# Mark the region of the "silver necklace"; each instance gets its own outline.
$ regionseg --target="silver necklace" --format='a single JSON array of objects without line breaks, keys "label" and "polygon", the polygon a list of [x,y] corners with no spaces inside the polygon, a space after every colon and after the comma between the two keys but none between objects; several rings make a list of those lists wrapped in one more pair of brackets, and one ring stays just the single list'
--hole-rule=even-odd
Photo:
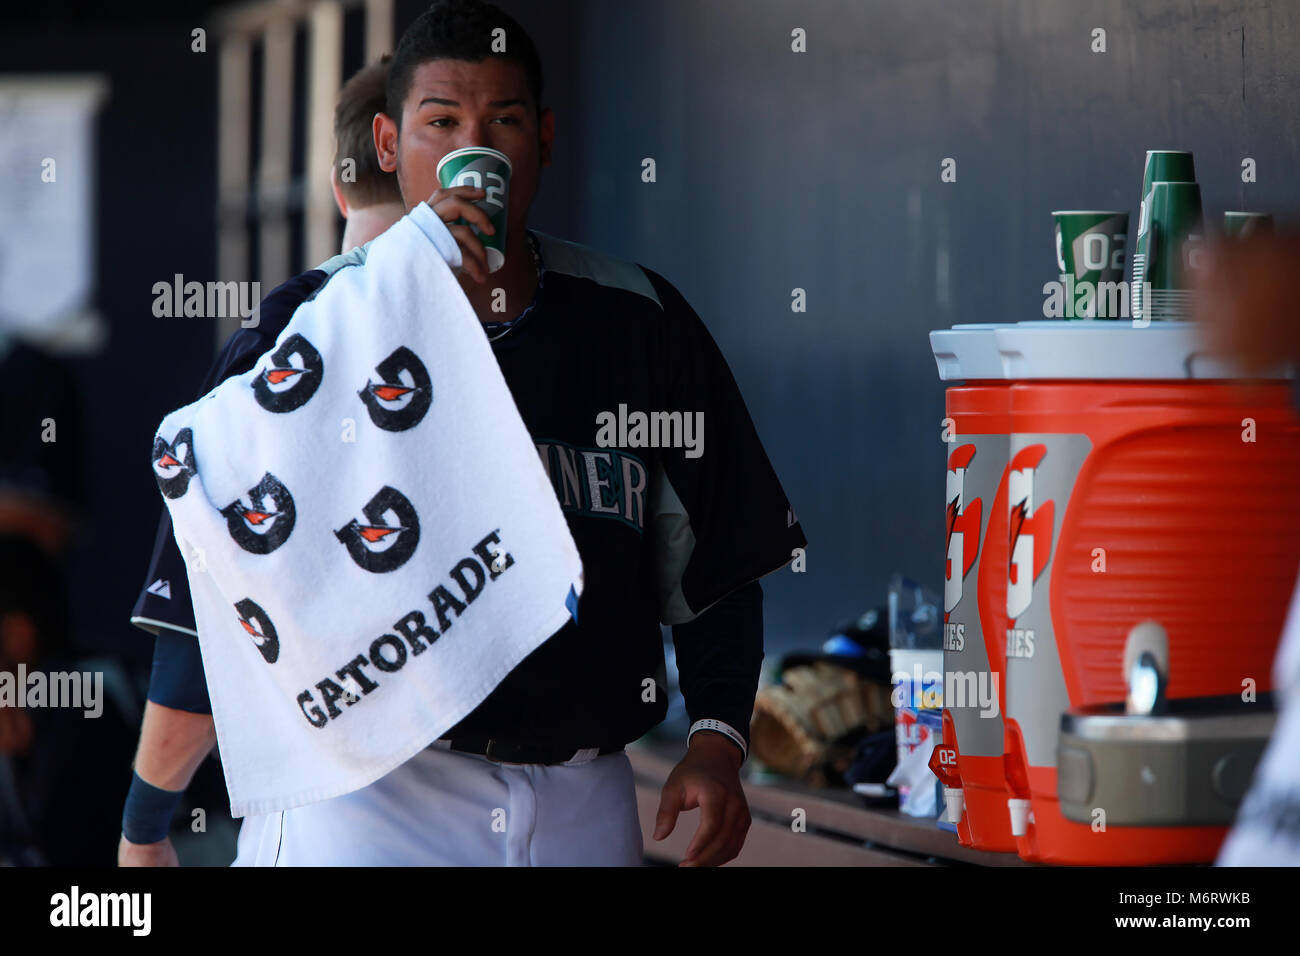
[{"label": "silver necklace", "polygon": [[511,332],[535,306],[542,282],[543,269],[537,242],[531,232],[526,232],[528,245],[534,261],[537,281],[537,288],[532,302],[517,316],[508,323],[506,327],[495,334],[488,334],[489,342],[495,342]]}]

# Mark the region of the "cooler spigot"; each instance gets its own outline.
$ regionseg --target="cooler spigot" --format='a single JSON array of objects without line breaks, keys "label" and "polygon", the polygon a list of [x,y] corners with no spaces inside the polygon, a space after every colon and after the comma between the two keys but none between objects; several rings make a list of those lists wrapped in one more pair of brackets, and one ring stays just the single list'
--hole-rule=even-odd
[{"label": "cooler spigot", "polygon": [[1135,626],[1129,633],[1125,648],[1124,658],[1125,676],[1128,687],[1125,709],[1126,714],[1145,716],[1164,712],[1168,677],[1168,638],[1164,629],[1158,622],[1148,621]]}]

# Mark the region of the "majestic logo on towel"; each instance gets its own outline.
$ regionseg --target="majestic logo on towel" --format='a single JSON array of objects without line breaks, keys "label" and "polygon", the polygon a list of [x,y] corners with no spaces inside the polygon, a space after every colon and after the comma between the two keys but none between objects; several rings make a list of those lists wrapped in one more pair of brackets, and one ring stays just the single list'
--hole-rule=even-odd
[{"label": "majestic logo on towel", "polygon": [[389,431],[401,431],[413,427],[420,422],[431,405],[432,397],[431,381],[425,366],[411,350],[402,345],[375,367],[382,381],[375,383],[368,380],[366,386],[358,393],[375,425]]},{"label": "majestic logo on towel", "polygon": [[294,501],[287,487],[268,471],[256,486],[249,490],[249,506],[238,499],[220,510],[226,519],[231,536],[244,550],[256,554],[268,554],[285,542],[292,531],[296,517]]},{"label": "majestic logo on towel", "polygon": [[[342,528],[335,531],[337,538],[346,546],[351,557],[361,568],[374,573],[388,572],[399,568],[411,557],[418,543],[420,534],[418,515],[408,499],[393,487],[385,486],[361,508],[368,523],[359,522],[355,518]],[[391,515],[391,522],[384,519]]]},{"label": "majestic logo on towel", "polygon": [[178,431],[172,442],[168,442],[160,436],[155,437],[152,455],[152,461],[156,479],[160,489],[166,498],[171,499],[179,498],[187,492],[189,479],[196,471],[192,443],[192,430],[187,427]]},{"label": "majestic logo on towel", "polygon": [[246,598],[237,602],[234,606],[239,615],[239,623],[249,634],[258,650],[267,662],[273,664],[278,659],[279,649],[279,642],[276,630],[268,615],[259,605],[250,599]]},{"label": "majestic logo on towel", "polygon": [[292,334],[270,356],[269,362],[259,375],[254,378],[252,387],[256,400],[266,410],[278,413],[290,412],[304,405],[317,391],[323,376],[323,361],[318,351],[300,334]]}]

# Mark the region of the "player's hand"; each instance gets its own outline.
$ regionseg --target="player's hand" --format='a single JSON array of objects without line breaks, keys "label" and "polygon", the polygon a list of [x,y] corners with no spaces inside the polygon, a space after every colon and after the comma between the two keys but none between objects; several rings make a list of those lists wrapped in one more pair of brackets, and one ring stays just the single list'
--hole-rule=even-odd
[{"label": "player's hand", "polygon": [[474,232],[470,225],[453,223],[462,218],[488,235],[494,234],[495,230],[487,213],[473,204],[474,200],[485,198],[487,194],[483,188],[464,185],[447,188],[438,188],[427,200],[427,204],[445,223],[460,247],[462,256],[461,272],[480,284],[488,279],[489,271],[486,252],[481,240]]},{"label": "player's hand", "polygon": [[1300,263],[1300,237],[1278,235],[1221,241],[1206,251],[1204,267],[1197,272],[1197,286],[1202,294],[1195,300],[1197,308],[1195,318],[1211,351],[1239,362],[1246,372],[1263,372],[1282,362],[1300,361],[1300,324],[1291,279]]},{"label": "player's hand", "polygon": [[686,755],[671,772],[663,788],[653,838],[661,841],[671,834],[682,811],[700,808],[700,823],[680,866],[719,866],[735,858],[742,849],[751,821],[739,774],[743,758],[739,749],[724,736],[710,731],[700,731],[692,737]]},{"label": "player's hand", "polygon": [[169,836],[160,842],[149,844],[139,844],[131,843],[123,835],[119,841],[118,862],[119,867],[179,867],[179,860]]}]

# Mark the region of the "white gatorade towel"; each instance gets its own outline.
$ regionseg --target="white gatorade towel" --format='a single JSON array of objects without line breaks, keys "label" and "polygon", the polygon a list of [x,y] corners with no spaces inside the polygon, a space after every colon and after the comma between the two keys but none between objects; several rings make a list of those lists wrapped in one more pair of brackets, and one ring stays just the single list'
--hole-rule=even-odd
[{"label": "white gatorade towel", "polygon": [[344,266],[297,309],[274,345],[254,366],[164,419],[154,440],[153,464],[186,564],[220,752],[234,816],[269,813],[324,800],[367,786],[414,755],[471,713],[513,668],[576,614],[583,581],[581,561],[556,498],[484,333],[448,263],[459,265],[459,249],[439,218],[423,203],[370,244],[364,263]]}]

